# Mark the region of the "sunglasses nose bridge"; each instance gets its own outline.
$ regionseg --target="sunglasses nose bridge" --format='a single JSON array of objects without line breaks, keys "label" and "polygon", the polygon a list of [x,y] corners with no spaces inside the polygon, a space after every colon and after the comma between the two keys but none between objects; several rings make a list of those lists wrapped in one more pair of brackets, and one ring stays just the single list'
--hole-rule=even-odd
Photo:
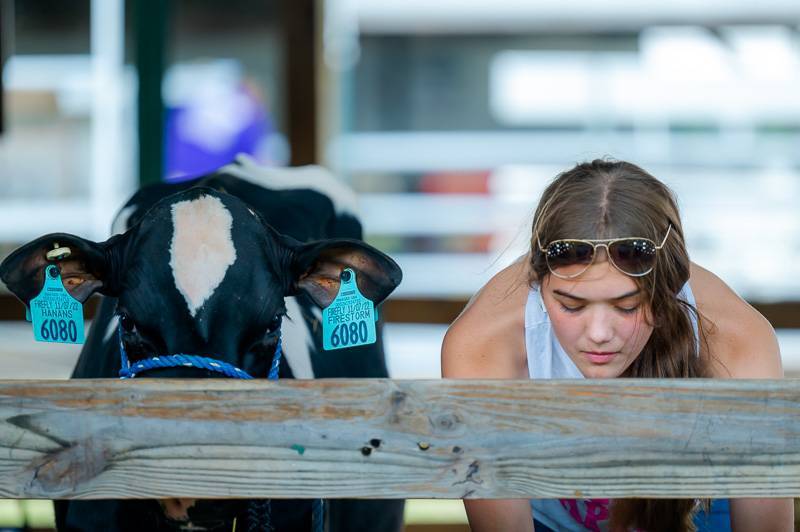
[{"label": "sunglasses nose bridge", "polygon": [[609,246],[609,243],[601,242],[597,243],[593,243],[593,261],[597,261],[599,252],[598,248],[603,248],[603,252],[605,253],[605,259],[610,261],[611,257]]}]

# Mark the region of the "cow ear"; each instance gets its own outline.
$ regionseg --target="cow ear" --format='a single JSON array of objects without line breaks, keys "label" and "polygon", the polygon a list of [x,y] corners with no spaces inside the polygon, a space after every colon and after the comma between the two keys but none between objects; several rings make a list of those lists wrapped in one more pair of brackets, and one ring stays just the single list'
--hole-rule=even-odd
[{"label": "cow ear", "polygon": [[390,257],[362,241],[347,239],[334,239],[304,244],[295,244],[292,248],[292,278],[288,295],[294,295],[298,292],[305,292],[321,307],[327,307],[337,295],[339,290],[341,272],[346,268],[352,269],[356,274],[357,285],[361,293],[377,305],[385,299],[399,284],[402,278],[401,269]]},{"label": "cow ear", "polygon": [[118,235],[103,243],[98,243],[65,233],[54,233],[39,238],[17,249],[0,264],[0,278],[13,293],[27,305],[41,291],[44,281],[44,272],[48,265],[55,264],[59,267],[63,283],[70,295],[82,303],[94,292],[100,292],[107,295],[115,295],[116,289],[111,273],[111,263],[121,263],[112,259],[114,248],[118,248],[124,239],[124,235]]}]

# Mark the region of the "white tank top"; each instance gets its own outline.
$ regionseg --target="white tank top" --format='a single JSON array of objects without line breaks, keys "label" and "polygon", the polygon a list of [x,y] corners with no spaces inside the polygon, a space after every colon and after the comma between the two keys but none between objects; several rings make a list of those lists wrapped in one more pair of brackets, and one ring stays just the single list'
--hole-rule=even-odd
[{"label": "white tank top", "polygon": [[[525,309],[525,342],[527,354],[528,368],[530,378],[543,379],[580,379],[585,378],[558,341],[555,335],[538,286],[534,285],[529,292]],[[532,499],[531,505],[535,519],[555,531],[580,532],[588,531],[603,532],[608,531],[609,505],[610,501],[606,499]],[[678,294],[680,299],[696,307],[695,298],[687,282]],[[698,325],[696,316],[690,314],[692,324],[699,347]]]}]

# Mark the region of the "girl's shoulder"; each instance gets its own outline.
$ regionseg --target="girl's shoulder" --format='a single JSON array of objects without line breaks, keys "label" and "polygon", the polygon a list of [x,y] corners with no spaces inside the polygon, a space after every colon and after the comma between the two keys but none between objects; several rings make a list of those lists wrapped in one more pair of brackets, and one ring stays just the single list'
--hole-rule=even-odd
[{"label": "girl's shoulder", "polygon": [[697,265],[692,262],[690,274],[690,286],[694,295],[708,345],[702,347],[711,362],[711,368],[713,377],[732,378],[777,378],[782,376],[780,354],[775,334],[771,324],[755,309],[739,296],[718,277],[711,272]]},{"label": "girl's shoulder", "polygon": [[496,274],[473,298],[447,331],[442,349],[442,368],[444,377],[487,378],[527,378],[527,361],[524,336],[525,308],[529,290],[528,262],[523,258]]}]

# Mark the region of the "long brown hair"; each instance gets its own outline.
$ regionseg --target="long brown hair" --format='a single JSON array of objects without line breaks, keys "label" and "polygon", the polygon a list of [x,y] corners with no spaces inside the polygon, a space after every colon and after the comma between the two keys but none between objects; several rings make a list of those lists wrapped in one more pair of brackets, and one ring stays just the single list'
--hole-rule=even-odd
[{"label": "long brown hair", "polygon": [[[648,310],[645,314],[653,327],[653,332],[642,351],[622,376],[636,378],[694,378],[708,376],[708,367],[699,355],[699,340],[692,324],[693,317],[698,323],[698,331],[704,331],[697,309],[676,297],[689,278],[690,262],[684,241],[684,235],[674,194],[667,186],[636,165],[624,161],[595,160],[577,166],[559,175],[545,190],[534,215],[530,259],[532,283],[539,282],[549,274],[545,258],[538,245],[565,238],[601,239],[632,236],[645,237],[660,243],[671,225],[671,234],[659,252],[654,270],[645,276],[632,278],[648,302]],[[611,530],[643,529],[649,532],[693,531],[692,514],[696,505],[694,500],[664,499],[620,499],[613,502],[611,508]]]}]

